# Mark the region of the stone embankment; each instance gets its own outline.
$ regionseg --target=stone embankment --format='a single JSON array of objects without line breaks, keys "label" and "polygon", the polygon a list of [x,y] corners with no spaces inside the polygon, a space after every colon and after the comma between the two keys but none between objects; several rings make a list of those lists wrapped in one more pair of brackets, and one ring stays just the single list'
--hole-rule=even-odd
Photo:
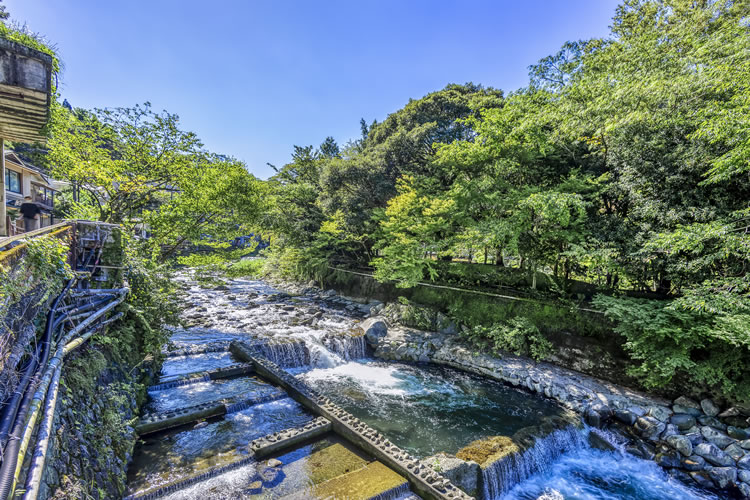
[{"label": "stone embankment", "polygon": [[[638,457],[655,461],[673,477],[687,484],[732,493],[750,499],[750,408],[738,407],[721,408],[711,399],[694,400],[683,396],[672,401],[637,391],[566,368],[513,355],[497,356],[478,351],[466,343],[456,334],[457,328],[447,325],[439,332],[425,331],[403,326],[392,315],[382,316],[385,305],[372,300],[365,303],[355,298],[339,296],[332,290],[322,291],[311,284],[304,286],[285,283],[280,286],[292,293],[301,293],[351,311],[359,312],[367,318],[360,325],[377,358],[396,361],[425,362],[448,366],[483,376],[525,389],[555,401],[579,415],[591,427],[610,428],[629,439],[624,450]],[[444,456],[430,458],[424,463],[435,463],[447,477],[471,492],[474,473],[467,473],[475,464]],[[461,483],[467,476],[471,478],[465,485]]]},{"label": "stone embankment", "polygon": [[525,389],[554,400],[582,416],[586,423],[594,427],[612,427],[631,438],[626,451],[643,458],[654,460],[676,478],[686,483],[696,483],[703,488],[738,491],[743,497],[750,497],[750,409],[737,407],[720,408],[710,399],[696,401],[683,397],[670,401],[648,395],[550,364],[509,355],[502,358],[479,352],[467,345],[455,334],[422,331],[389,324],[385,317],[371,317],[361,324],[367,340],[379,359],[431,363],[449,366],[484,376]]}]

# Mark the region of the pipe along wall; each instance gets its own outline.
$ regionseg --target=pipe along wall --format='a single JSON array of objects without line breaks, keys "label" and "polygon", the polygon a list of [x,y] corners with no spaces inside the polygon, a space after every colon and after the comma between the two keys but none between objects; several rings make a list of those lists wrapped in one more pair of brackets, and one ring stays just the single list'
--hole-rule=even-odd
[{"label": "pipe along wall", "polygon": [[[68,281],[59,295],[51,302],[42,334],[26,348],[28,354],[14,366],[5,366],[3,370],[15,370],[19,373],[17,386],[5,398],[0,407],[0,500],[20,497],[31,500],[44,497],[43,484],[50,446],[55,439],[55,425],[61,382],[64,375],[63,364],[66,356],[85,343],[93,334],[123,317],[122,311],[113,315],[114,309],[124,301],[129,291],[128,287],[99,289],[89,289],[90,282],[102,263],[105,244],[115,241],[119,248],[119,238],[112,240],[112,229],[102,230],[94,225],[96,237],[87,245],[73,249],[76,277]],[[27,458],[30,448],[34,452]]]}]

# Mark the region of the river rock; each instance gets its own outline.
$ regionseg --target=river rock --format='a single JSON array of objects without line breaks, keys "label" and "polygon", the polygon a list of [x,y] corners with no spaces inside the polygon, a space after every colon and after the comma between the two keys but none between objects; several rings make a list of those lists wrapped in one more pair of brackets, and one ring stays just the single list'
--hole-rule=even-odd
[{"label": "river rock", "polygon": [[267,466],[273,468],[283,465],[283,461],[282,463],[280,460],[273,458],[271,459],[269,459],[266,463]]},{"label": "river rock", "polygon": [[706,440],[714,444],[723,449],[733,443],[735,440],[717,429],[707,426],[703,426],[705,427],[701,427],[701,433]]},{"label": "river rock", "polygon": [[738,440],[742,441],[750,438],[750,434],[747,430],[743,429],[733,426],[727,426],[727,434],[731,437]]},{"label": "river rock", "polygon": [[743,414],[739,408],[735,406],[733,406],[722,412],[718,414],[718,417],[722,418],[735,417],[740,416]]},{"label": "river rock", "polygon": [[261,493],[262,491],[262,482],[260,481],[254,481],[249,484],[247,489],[245,491],[246,494],[251,495],[256,495]]},{"label": "river rock", "polygon": [[704,471],[695,471],[689,473],[689,474],[697,484],[701,487],[706,489],[713,488],[714,484],[708,472]]},{"label": "river rock", "polygon": [[683,468],[688,471],[698,471],[703,470],[706,464],[705,460],[701,456],[695,455],[691,455],[691,456],[684,458],[681,463],[682,467]]},{"label": "river rock", "polygon": [[637,419],[635,426],[642,438],[654,440],[665,430],[667,424],[665,424],[653,417],[649,416],[644,416]]},{"label": "river rock", "polygon": [[692,399],[684,396],[680,396],[673,401],[673,404],[683,407],[690,408],[698,410],[701,410],[701,407],[699,403]]},{"label": "river rock", "polygon": [[665,429],[661,435],[661,439],[664,440],[668,437],[674,435],[680,434],[678,428],[674,425],[670,423],[671,424],[666,424],[666,428]]},{"label": "river rock", "polygon": [[749,483],[750,483],[750,471],[741,469],[739,470],[738,471],[738,479],[744,482]]},{"label": "river rock", "polygon": [[591,447],[597,449],[605,451],[614,451],[615,447],[608,441],[597,432],[592,430],[588,436],[588,441]]},{"label": "river rock", "polygon": [[637,416],[632,412],[626,409],[616,409],[614,412],[614,417],[621,422],[627,425],[632,426],[637,421]]},{"label": "river rock", "polygon": [[750,470],[750,455],[746,455],[741,459],[737,461],[737,466],[742,469],[746,470]]},{"label": "river rock", "polygon": [[710,463],[716,466],[729,466],[734,464],[732,458],[714,444],[710,443],[701,443],[694,447],[694,453],[702,457]]},{"label": "river rock", "polygon": [[750,439],[746,440],[745,440],[740,443],[741,447],[746,450],[750,450]]},{"label": "river rock", "polygon": [[732,417],[729,417],[722,419],[723,423],[727,424],[728,426],[732,426],[742,428],[744,428],[750,425],[750,419],[744,416],[736,416]]},{"label": "river rock", "polygon": [[687,457],[693,454],[693,446],[689,438],[685,436],[679,435],[671,435],[666,438],[666,442],[673,448],[678,451],[682,455]]},{"label": "river rock", "polygon": [[736,461],[742,459],[745,455],[746,451],[742,449],[739,443],[732,443],[724,449],[724,452],[731,457]]},{"label": "river rock", "polygon": [[653,417],[662,422],[667,422],[672,414],[672,412],[669,408],[662,406],[654,406],[649,408],[648,415]]},{"label": "river rock", "polygon": [[696,425],[696,421],[695,417],[689,414],[685,413],[675,413],[670,419],[670,423],[674,424],[680,431],[685,431]]},{"label": "river rock", "polygon": [[655,458],[656,462],[662,467],[667,468],[675,468],[680,467],[681,463],[681,459],[678,453],[674,451],[669,451],[671,452],[658,453]]},{"label": "river rock", "polygon": [[699,403],[684,397],[680,397],[682,398],[677,398],[672,406],[673,413],[682,413],[691,415],[697,417],[704,414],[699,404]]},{"label": "river rock", "polygon": [[737,483],[737,487],[739,490],[741,495],[745,498],[750,498],[750,484],[748,484],[746,480],[745,482],[739,482]]},{"label": "river rock", "polygon": [[686,484],[690,484],[691,478],[687,473],[677,468],[674,468],[667,471],[670,476],[675,479],[681,482]]},{"label": "river rock", "polygon": [[706,398],[701,401],[700,404],[703,411],[706,415],[710,417],[714,417],[718,415],[721,411],[719,407],[710,399]]},{"label": "river rock", "polygon": [[630,454],[647,460],[651,460],[656,456],[655,448],[651,444],[638,440],[634,440],[636,441],[626,446],[626,451]]},{"label": "river rock", "polygon": [[714,467],[708,471],[709,475],[718,488],[724,489],[736,483],[737,479],[737,470],[732,467]]},{"label": "river rock", "polygon": [[707,416],[702,416],[698,417],[698,421],[701,426],[707,426],[715,428],[725,432],[728,425],[724,424],[716,418]]}]

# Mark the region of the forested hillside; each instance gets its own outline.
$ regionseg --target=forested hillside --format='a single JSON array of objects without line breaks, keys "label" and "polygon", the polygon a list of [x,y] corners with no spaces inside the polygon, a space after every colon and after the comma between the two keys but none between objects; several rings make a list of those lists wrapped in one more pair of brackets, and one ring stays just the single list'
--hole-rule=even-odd
[{"label": "forested hillside", "polygon": [[[362,137],[341,147],[331,137],[318,147],[294,147],[293,160],[269,180],[269,208],[263,224],[273,231],[271,259],[279,271],[296,276],[320,276],[331,266],[374,269],[375,278],[409,288],[422,280],[488,289],[509,286],[527,295],[543,294],[568,304],[584,301],[606,313],[637,366],[635,372],[647,386],[664,386],[678,376],[745,400],[750,392],[750,277],[750,65],[749,4],[743,1],[627,0],[616,11],[609,38],[566,42],[560,50],[530,67],[529,86],[509,93],[475,84],[451,85],[410,102],[380,123],[361,121]],[[484,325],[488,337],[517,333],[518,325]]]}]

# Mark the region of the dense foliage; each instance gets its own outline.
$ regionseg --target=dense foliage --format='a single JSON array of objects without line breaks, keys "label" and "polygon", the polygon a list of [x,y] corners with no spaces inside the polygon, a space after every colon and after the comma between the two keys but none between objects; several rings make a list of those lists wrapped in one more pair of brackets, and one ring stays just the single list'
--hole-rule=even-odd
[{"label": "dense foliage", "polygon": [[122,224],[132,230],[136,228],[149,233],[148,243],[161,260],[171,256],[185,243],[195,243],[207,238],[218,240],[245,234],[258,216],[263,185],[248,172],[243,164],[234,159],[206,152],[196,134],[180,130],[178,116],[165,112],[157,113],[147,104],[130,108],[124,108],[70,111],[59,105],[54,110],[48,153],[41,158],[56,177],[70,181],[73,187],[65,201],[65,215]]},{"label": "dense foliage", "polygon": [[[598,292],[594,304],[614,320],[635,363],[634,371],[648,385],[661,386],[681,377],[743,398],[750,394],[750,382],[741,367],[750,360],[750,234],[750,120],[750,6],[747,2],[675,0],[624,0],[613,19],[610,37],[571,42],[530,68],[530,85],[510,94],[472,84],[450,86],[407,104],[381,123],[362,123],[362,137],[340,149],[330,137],[320,148],[296,147],[293,157],[269,182],[275,204],[265,220],[276,236],[271,259],[283,272],[316,276],[329,266],[372,267],[377,278],[407,288],[425,280],[441,282],[454,264],[481,266],[486,263],[513,269],[515,287],[520,272],[533,295],[541,282],[561,298],[587,298]],[[473,329],[475,334],[508,345],[533,326],[508,321]]]}]

